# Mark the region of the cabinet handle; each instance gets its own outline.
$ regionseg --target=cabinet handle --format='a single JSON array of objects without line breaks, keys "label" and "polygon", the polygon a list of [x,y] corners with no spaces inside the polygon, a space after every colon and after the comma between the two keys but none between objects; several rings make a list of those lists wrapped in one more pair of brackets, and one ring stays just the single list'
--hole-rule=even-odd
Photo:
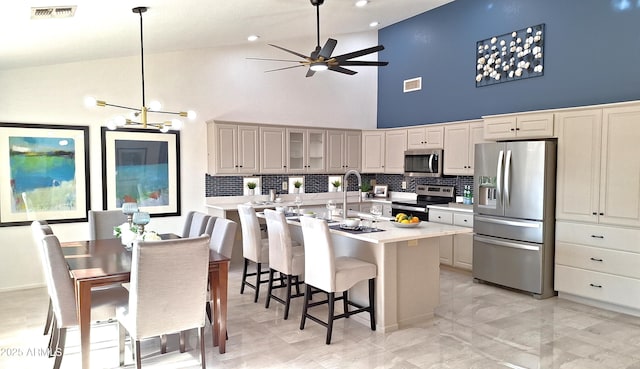
[{"label": "cabinet handle", "polygon": [[517,131],[518,131],[521,129],[519,128],[514,129]]},{"label": "cabinet handle", "polygon": [[592,215],[597,215],[597,212],[593,212]]},{"label": "cabinet handle", "polygon": [[591,257],[590,260],[599,262],[603,262],[603,259]]},{"label": "cabinet handle", "polygon": [[602,288],[602,285],[594,284],[595,283],[590,283],[590,286],[593,287],[598,288]]},{"label": "cabinet handle", "polygon": [[602,216],[605,214],[601,212],[601,213],[598,214]]},{"label": "cabinet handle", "polygon": [[604,239],[604,236],[600,235],[591,235],[592,238]]},{"label": "cabinet handle", "polygon": [[462,220],[465,222],[467,222],[467,219]]},{"label": "cabinet handle", "polygon": [[515,131],[515,129],[513,128],[511,128],[510,131]]}]

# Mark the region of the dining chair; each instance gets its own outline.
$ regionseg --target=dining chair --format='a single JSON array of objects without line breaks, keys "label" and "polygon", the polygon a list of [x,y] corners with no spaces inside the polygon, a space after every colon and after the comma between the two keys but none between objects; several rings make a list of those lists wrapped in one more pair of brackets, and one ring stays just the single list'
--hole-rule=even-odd
[{"label": "dining chair", "polygon": [[[363,312],[369,312],[371,330],[375,330],[375,279],[377,272],[376,265],[356,258],[343,256],[336,257],[328,225],[325,220],[308,217],[300,217],[305,247],[305,278],[306,288],[300,330],[305,328],[306,317],[327,328],[326,343],[330,345],[334,319],[348,318],[352,315]],[[364,307],[348,299],[348,290],[357,283],[368,279],[369,306]],[[308,313],[309,308],[328,303],[328,318],[326,322]],[[310,303],[313,288],[328,293],[327,300]],[[343,300],[343,313],[336,315],[334,305],[337,300]],[[335,294],[342,292],[342,297],[335,298]],[[355,310],[349,310],[349,306],[354,306]]]},{"label": "dining chair", "polygon": [[129,333],[134,349],[136,368],[141,368],[140,340],[147,338],[180,332],[180,351],[185,352],[185,341],[183,331],[198,327],[202,368],[206,367],[205,361],[204,338],[205,312],[203,308],[207,297],[207,283],[209,263],[209,235],[195,237],[157,241],[139,241],[132,250],[130,291],[128,305],[118,309],[116,315],[119,322],[119,339],[120,365],[124,365],[124,349],[125,331]]},{"label": "dining chair", "polygon": [[[301,278],[304,273],[305,254],[303,246],[292,247],[291,236],[284,212],[267,209],[265,209],[264,214],[266,219],[269,245],[269,271],[268,290],[265,304],[265,308],[269,308],[270,300],[273,299],[285,306],[284,315],[284,320],[288,319],[291,298],[304,296],[300,291]],[[273,294],[273,289],[286,288],[286,294],[284,299]],[[278,285],[274,285],[274,273],[279,271],[280,277]],[[296,286],[296,294],[292,295],[292,286]],[[286,282],[284,285],[282,276],[286,276]]]},{"label": "dining chair", "polygon": [[88,218],[90,234],[90,240],[103,239],[112,239],[117,237],[114,234],[114,227],[119,226],[127,222],[127,216],[120,210],[88,210]]},{"label": "dining chair", "polygon": [[[262,239],[261,234],[260,225],[253,206],[241,204],[237,206],[240,219],[243,242],[243,253],[244,261],[241,285],[240,293],[243,294],[245,286],[255,290],[254,302],[258,302],[260,287],[261,283],[268,283],[268,280],[261,280],[261,276],[268,273],[268,270],[262,271],[262,264],[269,262],[269,244],[268,239]],[[256,263],[256,272],[248,273],[248,267],[251,262]],[[255,284],[250,283],[246,277],[256,276]]]},{"label": "dining chair", "polygon": [[[48,277],[48,273],[46,273],[47,265],[47,261],[42,244],[44,236],[53,234],[52,230],[49,226],[46,221],[41,221],[35,220],[31,225],[32,237],[41,261],[43,273],[46,280]],[[51,297],[49,297],[48,311],[43,334],[46,335],[50,332],[53,318],[53,309]],[[46,286],[47,284],[49,296],[51,296],[51,291],[49,288],[51,284],[47,281]]]},{"label": "dining chair", "polygon": [[[210,222],[215,222],[215,223],[211,230],[211,234],[209,246],[209,249],[214,251],[221,255],[230,259],[232,257],[233,249],[237,227],[237,222],[224,218],[211,217]],[[207,300],[206,310],[209,321],[212,322],[211,303],[210,299]]]},{"label": "dining chair", "polygon": [[198,237],[205,233],[206,229],[210,216],[201,212],[195,211],[189,211],[183,227],[183,229],[181,237],[184,238]]},{"label": "dining chair", "polygon": [[[64,353],[67,329],[78,325],[76,304],[73,280],[69,274],[69,270],[58,239],[55,235],[47,235],[43,237],[41,246],[46,259],[46,271],[54,314],[50,344],[50,353],[55,354],[54,369],[59,369]],[[128,296],[127,290],[121,287],[115,287],[104,289],[91,290],[91,314],[92,320],[107,320],[115,317],[115,307],[126,303]]]}]

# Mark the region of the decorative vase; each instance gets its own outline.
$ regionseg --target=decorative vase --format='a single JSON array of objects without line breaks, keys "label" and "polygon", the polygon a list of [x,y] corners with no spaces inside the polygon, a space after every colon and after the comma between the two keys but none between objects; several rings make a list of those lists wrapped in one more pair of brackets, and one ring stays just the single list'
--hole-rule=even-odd
[{"label": "decorative vase", "polygon": [[255,189],[248,189],[248,194],[249,196],[253,196],[255,193]]},{"label": "decorative vase", "polygon": [[300,192],[298,191],[301,190],[297,187],[294,187],[293,192],[294,193],[296,194]]}]

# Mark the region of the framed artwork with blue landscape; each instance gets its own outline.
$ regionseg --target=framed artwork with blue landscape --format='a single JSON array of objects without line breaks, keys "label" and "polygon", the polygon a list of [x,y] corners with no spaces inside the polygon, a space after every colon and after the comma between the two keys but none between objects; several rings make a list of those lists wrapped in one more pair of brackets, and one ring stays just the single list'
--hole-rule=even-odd
[{"label": "framed artwork with blue landscape", "polygon": [[137,129],[120,129],[112,131],[103,126],[102,131],[103,209],[120,209],[125,202],[136,202],[141,210],[148,212],[153,216],[180,216],[179,148],[179,131],[162,132]]},{"label": "framed artwork with blue landscape", "polygon": [[35,220],[44,220],[51,223],[76,222],[86,222],[90,196],[89,191],[88,163],[89,147],[89,127],[82,126],[0,123],[0,226],[26,225]]}]

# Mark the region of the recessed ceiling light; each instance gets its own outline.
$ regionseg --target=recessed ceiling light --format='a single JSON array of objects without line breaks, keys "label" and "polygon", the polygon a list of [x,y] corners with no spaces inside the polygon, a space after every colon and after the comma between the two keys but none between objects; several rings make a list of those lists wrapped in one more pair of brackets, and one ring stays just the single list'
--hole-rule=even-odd
[{"label": "recessed ceiling light", "polygon": [[367,5],[368,4],[368,0],[360,0],[356,1],[355,5],[358,7],[363,7]]},{"label": "recessed ceiling light", "polygon": [[370,23],[369,22],[369,26],[372,28],[379,26],[379,22],[375,21],[374,21]]},{"label": "recessed ceiling light", "polygon": [[257,35],[251,35],[247,37],[247,40],[252,42],[258,40],[260,37]]}]

